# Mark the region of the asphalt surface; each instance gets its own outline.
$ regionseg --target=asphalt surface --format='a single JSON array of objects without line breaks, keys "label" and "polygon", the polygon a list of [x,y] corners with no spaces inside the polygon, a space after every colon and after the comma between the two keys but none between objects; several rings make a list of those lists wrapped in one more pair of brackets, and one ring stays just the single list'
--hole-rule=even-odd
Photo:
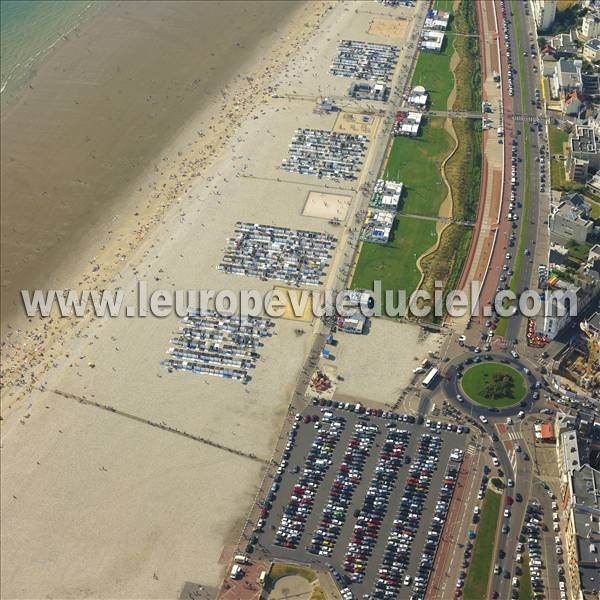
[{"label": "asphalt surface", "polygon": [[[529,288],[531,282],[536,280],[537,262],[544,253],[536,252],[536,240],[542,239],[547,223],[537,217],[547,208],[542,203],[549,203],[549,174],[548,147],[543,96],[540,110],[535,104],[535,90],[541,88],[540,75],[533,68],[539,66],[539,48],[535,49],[536,55],[532,57],[530,45],[536,38],[529,38],[529,32],[535,32],[536,28],[526,2],[507,0],[505,4],[513,71],[514,96],[508,95],[508,82],[503,79],[505,176],[503,204],[496,245],[482,295],[482,305],[490,301],[497,289],[505,287],[500,280],[505,263],[513,272],[519,251],[523,254],[515,290],[518,295]],[[492,575],[489,592],[497,591],[500,598],[510,598],[516,546],[533,484],[532,461],[525,461],[522,454],[514,451],[519,438],[515,432],[511,432],[511,438],[503,442],[501,437],[490,445],[498,459],[505,478],[515,480],[515,487],[506,489],[505,494],[514,497],[520,493],[524,501],[512,503],[510,519],[500,519],[510,527],[507,534],[499,533],[493,563],[502,565],[502,575]],[[532,414],[542,407],[542,400],[534,401],[529,390],[525,405],[501,409],[493,414],[486,408],[467,401],[461,405],[455,400],[459,388],[454,376],[454,368],[467,356],[457,356],[446,368],[443,388],[451,401],[472,417],[484,414],[489,420],[488,424],[479,423],[480,429],[489,435],[498,434],[497,424],[506,431],[506,417],[515,415],[520,409]],[[509,349],[526,334],[527,319],[517,313],[508,320],[505,336],[505,347]],[[516,228],[507,219],[511,188],[511,161],[513,140],[516,140],[517,156],[516,170],[517,214]],[[500,56],[506,56],[507,46],[504,35],[504,20],[500,2],[496,0],[495,5],[499,27]],[[540,193],[540,167],[536,159],[540,154],[540,145],[546,146],[546,192]],[[507,354],[500,357],[521,369],[526,365],[532,370],[532,365],[527,357],[515,361]],[[529,168],[528,208],[525,216],[523,200],[526,163]],[[519,248],[519,240],[525,227],[525,245]],[[513,230],[517,237],[512,247],[508,238]],[[500,550],[504,550],[505,558],[501,561],[498,556]],[[538,130],[535,121],[542,123],[542,131]],[[511,578],[503,577],[506,570]],[[508,260],[505,256],[507,252],[512,255]],[[525,256],[525,247],[531,252]],[[534,380],[530,374],[529,384]],[[483,327],[482,334],[489,328]]]},{"label": "asphalt surface", "polygon": [[[371,416],[363,422],[377,425],[379,430],[363,467],[361,480],[354,490],[351,505],[347,511],[345,521],[330,557],[319,556],[306,552],[313,533],[317,528],[324,508],[328,501],[332,484],[337,475],[355,425],[363,416],[344,410],[326,409],[346,418],[344,430],[333,451],[332,461],[320,485],[298,546],[294,550],[273,544],[276,530],[280,524],[284,509],[301,474],[306,455],[317,433],[313,423],[306,424],[301,420],[288,465],[284,472],[263,532],[258,534],[257,553],[266,557],[307,564],[326,569],[331,565],[342,575],[351,575],[343,570],[343,562],[356,520],[354,511],[361,508],[367,490],[370,484],[379,455],[379,450],[386,436],[388,419]],[[409,566],[405,573],[415,577],[423,551],[451,451],[456,448],[465,449],[472,435],[446,431],[438,433],[443,439],[437,467],[433,474],[421,520],[422,525],[418,530],[412,545]],[[372,555],[368,559],[365,577],[362,583],[352,583],[350,587],[356,598],[373,593],[375,580],[398,508],[400,500],[404,492],[410,464],[402,464],[399,469],[393,490]],[[420,425],[394,421],[399,429],[404,429],[410,432],[409,442],[404,454],[410,456],[412,464],[417,455],[416,447],[422,435],[431,432],[424,423]],[[310,405],[302,414],[321,415],[321,407]],[[411,587],[403,587],[397,597],[402,599],[411,597]],[[301,469],[299,473],[292,473],[297,464]]]},{"label": "asphalt surface", "polygon": [[[545,118],[544,111],[531,104],[536,88],[541,87],[539,73],[534,72],[533,65],[538,65],[538,57],[531,58],[529,31],[536,31],[531,15],[525,15],[526,3],[506,2],[514,70],[514,97],[508,96],[507,83],[503,80],[503,96],[505,107],[505,194],[497,246],[491,264],[492,270],[486,283],[492,293],[499,286],[502,264],[507,263],[513,270],[519,240],[511,248],[508,237],[512,230],[518,235],[525,226],[527,243],[534,256],[535,243],[546,224],[537,219],[542,202],[548,202],[548,194],[539,192],[539,163],[535,161],[541,143],[548,147],[543,126],[541,134],[531,121]],[[468,400],[460,404],[455,398],[460,388],[455,376],[457,365],[475,354],[462,353],[444,365],[444,379],[432,390],[422,393],[419,411],[424,417],[432,400],[439,407],[445,400],[461,411],[473,427],[483,434],[483,447],[470,481],[480,482],[482,464],[491,467],[490,479],[499,475],[498,468],[493,467],[491,452],[497,457],[504,482],[513,479],[516,487],[504,489],[504,497],[522,495],[522,502],[512,502],[510,518],[500,517],[500,526],[506,522],[510,529],[505,535],[499,532],[491,565],[501,564],[503,571],[500,576],[491,574],[489,592],[497,591],[500,598],[511,598],[511,580],[514,573],[516,549],[529,497],[542,495],[534,483],[531,461],[525,461],[513,448],[521,440],[518,419],[514,418],[515,426],[506,426],[506,418],[515,416],[520,409],[533,414],[544,406],[542,399],[534,402],[530,388],[523,407],[518,405],[493,412]],[[379,455],[378,448],[385,438],[385,419],[370,416],[370,422],[378,425],[379,431],[363,469],[361,481],[354,490],[351,504],[331,557],[314,556],[306,551],[320,518],[359,415],[341,410],[346,420],[344,431],[333,452],[332,461],[320,486],[298,547],[287,549],[273,544],[275,533],[292,490],[301,474],[291,472],[294,465],[303,466],[306,454],[317,432],[312,424],[300,423],[297,439],[263,532],[258,534],[257,553],[267,557],[314,565],[325,569],[331,565],[344,576],[343,561],[355,521],[353,512],[361,507]],[[442,449],[426,501],[421,526],[412,545],[408,574],[415,577],[450,452],[454,447],[464,449],[474,436],[442,432]],[[372,593],[374,581],[405,484],[409,465],[401,465],[374,551],[368,561],[364,582],[350,585],[356,598]],[[512,138],[516,140],[520,160],[517,164],[517,200],[522,201],[525,173],[526,155],[529,155],[529,217],[524,219],[522,206],[517,209],[519,216],[516,229],[506,220],[510,191]],[[507,361],[521,371],[526,366],[535,373],[527,378],[531,387],[539,376],[535,369],[533,354],[514,361],[508,353],[492,352],[494,359]],[[529,256],[523,256],[516,292],[527,290],[538,264]],[[444,595],[451,593],[463,554],[450,546],[448,577]],[[524,335],[527,318],[515,316],[509,319],[505,337],[509,342]],[[413,457],[421,434],[430,432],[425,426],[397,423],[412,433],[405,453]],[[498,20],[501,56],[506,54],[500,2],[495,1]],[[461,536],[472,527],[470,497],[469,509],[461,514]],[[549,590],[556,589],[555,573],[547,573]],[[306,414],[320,414],[320,407],[308,406]],[[458,549],[465,542],[452,534],[452,540]],[[403,588],[399,598],[410,598],[410,588]],[[483,424],[478,418],[485,414],[490,422]],[[515,22],[519,22],[519,52]],[[508,261],[504,258],[507,251],[513,255]],[[547,188],[550,164],[547,159]],[[498,559],[501,550],[505,553],[505,559]],[[551,557],[546,556],[547,565],[551,566]]]},{"label": "asphalt surface", "polygon": [[[500,517],[500,527],[506,523],[510,530],[505,534],[499,532],[493,558],[492,565],[500,564],[503,572],[499,575],[491,574],[490,592],[497,591],[500,598],[510,598],[515,565],[516,547],[524,519],[527,502],[531,494],[533,473],[533,461],[523,459],[525,451],[523,437],[520,431],[520,421],[516,416],[521,410],[527,413],[537,413],[544,405],[542,398],[533,399],[534,384],[540,377],[535,373],[524,374],[525,365],[519,360],[513,358],[507,353],[488,353],[496,361],[503,361],[523,373],[529,388],[523,402],[501,409],[493,410],[470,401],[460,387],[460,380],[456,376],[457,365],[463,364],[466,370],[471,366],[464,363],[468,359],[481,358],[482,363],[488,362],[482,356],[471,353],[463,353],[448,362],[444,373],[445,377],[439,391],[450,402],[465,413],[475,426],[486,434],[484,449],[486,456],[483,463],[491,469],[490,478],[499,476],[505,484],[504,496],[510,496],[514,501],[510,508],[512,515],[508,518]],[[488,424],[482,423],[479,418],[481,414],[488,418]],[[500,463],[499,467],[493,467],[493,454]],[[506,425],[507,416],[513,418],[513,425]],[[514,481],[514,487],[507,487],[508,478]],[[520,453],[515,450],[517,443],[524,449]],[[457,393],[464,398],[464,402],[457,402]],[[517,492],[523,497],[521,502],[516,501]],[[501,550],[506,554],[504,559],[498,558]],[[503,500],[502,513],[506,506]],[[511,577],[504,577],[506,571]],[[497,436],[494,442],[493,435]]]},{"label": "asphalt surface", "polygon": [[[521,208],[518,233],[525,227],[527,244],[531,253],[530,257],[524,255],[515,292],[519,294],[529,288],[533,270],[538,268],[533,259],[535,242],[541,236],[540,229],[548,227],[546,223],[537,221],[541,202],[549,202],[549,160],[546,160],[546,192],[540,193],[540,174],[539,163],[534,160],[540,154],[539,145],[545,145],[547,159],[549,150],[546,134],[544,102],[540,110],[530,102],[535,99],[535,89],[541,89],[540,75],[533,70],[538,67],[538,49],[536,44],[536,56],[532,57],[530,47],[531,42],[536,43],[536,37],[529,38],[529,32],[535,32],[536,28],[531,11],[526,15],[526,2],[507,2],[507,18],[512,22],[509,28],[513,63],[513,67],[517,69],[514,88],[512,125],[518,144],[519,155],[522,159],[517,168],[519,184],[518,189],[518,197],[522,197],[525,178],[525,154],[529,153],[529,194],[528,215],[525,219]],[[523,335],[526,327],[527,319],[518,314],[509,319],[505,335],[508,340],[518,339]],[[541,132],[530,122],[523,118],[538,120],[543,124]],[[519,22],[518,32],[514,22]]]}]

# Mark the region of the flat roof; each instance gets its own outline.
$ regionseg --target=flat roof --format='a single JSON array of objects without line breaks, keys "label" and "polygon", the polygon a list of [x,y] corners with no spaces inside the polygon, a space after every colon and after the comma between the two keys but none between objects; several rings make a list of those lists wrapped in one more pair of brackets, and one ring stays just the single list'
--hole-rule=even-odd
[{"label": "flat roof", "polygon": [[600,39],[598,38],[594,38],[585,43],[585,47],[596,51],[600,49]]},{"label": "flat roof", "polygon": [[571,146],[573,151],[594,154],[597,152],[597,146],[594,131],[591,127],[577,126],[574,134],[571,138]]},{"label": "flat roof", "polygon": [[575,528],[578,562],[581,583],[583,590],[589,592],[600,589],[600,472],[589,465],[584,465],[581,469],[574,471],[571,477],[571,486],[573,497],[573,517]]},{"label": "flat roof", "polygon": [[588,319],[588,323],[594,328],[598,331],[600,331],[600,312],[596,312]]}]

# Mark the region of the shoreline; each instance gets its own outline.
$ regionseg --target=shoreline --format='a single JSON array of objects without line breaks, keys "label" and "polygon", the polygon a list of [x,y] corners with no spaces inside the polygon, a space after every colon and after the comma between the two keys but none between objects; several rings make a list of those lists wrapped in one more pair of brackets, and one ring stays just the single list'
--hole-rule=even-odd
[{"label": "shoreline", "polygon": [[[295,10],[285,16],[274,32],[262,33],[249,54],[239,42],[238,57],[230,57],[228,47],[213,59],[233,65],[218,76],[219,63],[206,68],[207,84],[198,78],[189,83],[189,73],[182,74],[177,84],[145,99],[153,105],[136,125],[146,129],[118,132],[116,121],[133,117],[133,112],[118,114],[126,89],[106,90],[115,97],[101,99],[103,91],[94,89],[99,84],[123,85],[126,79],[140,98],[131,97],[139,104],[144,102],[132,76],[120,75],[124,70],[117,61],[121,56],[98,59],[93,66],[101,74],[89,73],[72,57],[77,51],[94,50],[108,43],[102,39],[106,24],[119,25],[119,21],[129,19],[114,35],[118,39],[133,27],[140,29],[147,25],[137,25],[140,15],[131,13],[132,3],[122,2],[107,6],[78,32],[77,37],[60,45],[16,104],[2,115],[3,137],[3,190],[2,328],[4,334],[7,321],[14,326],[24,326],[24,317],[19,318],[19,290],[54,287],[57,279],[68,279],[65,273],[82,271],[85,263],[72,256],[75,252],[98,243],[101,238],[93,229],[110,231],[114,217],[105,214],[109,210],[134,207],[137,212],[146,211],[171,192],[175,176],[188,186],[208,162],[206,154],[225,138],[226,132],[217,130],[224,113],[238,124],[246,110],[233,114],[233,103],[224,97],[238,94],[242,104],[255,100],[261,85],[240,85],[241,74],[255,76],[254,70],[260,67],[261,45],[275,42],[294,19]],[[55,137],[46,143],[48,151],[65,150],[64,158],[44,157],[43,149],[38,150],[42,121],[23,127],[27,119],[38,111],[43,117],[58,112],[68,115],[49,133]],[[90,133],[82,143],[76,129],[66,131],[62,140],[60,129],[65,122],[71,128],[82,125],[97,113],[92,103],[101,104],[108,101],[107,113],[99,115],[96,131],[102,136],[105,122],[112,138],[99,140],[97,149]],[[60,181],[53,191],[39,184],[29,191],[32,166],[34,178],[44,177],[44,159],[51,163],[50,181]],[[71,67],[82,81],[65,80],[67,91],[59,90],[55,78]],[[35,223],[37,209],[58,223],[58,232],[48,231],[46,223]],[[133,47],[123,51],[126,58],[148,41],[143,29]],[[129,214],[129,221],[119,228],[124,232],[144,220]],[[59,160],[78,161],[55,175]],[[168,9],[169,3],[153,3],[158,17]],[[76,144],[84,158],[68,154],[68,144]],[[161,131],[155,127],[155,119],[164,111],[176,113],[160,116]],[[185,87],[189,98],[172,96]],[[182,103],[187,104],[180,118],[175,107]],[[115,183],[96,190],[105,181],[114,179]],[[39,155],[31,160],[26,156],[33,149]],[[135,145],[126,138],[134,136],[141,138]],[[176,49],[171,60],[180,59]],[[52,211],[61,212],[62,222]],[[128,165],[113,164],[120,160]],[[89,106],[78,108],[85,101]],[[193,148],[197,143],[205,148]],[[94,76],[101,78],[93,84]],[[131,149],[135,156],[126,154]]]},{"label": "shoreline", "polygon": [[[78,13],[73,16],[73,20],[68,29],[62,32],[57,32],[57,37],[47,46],[38,50],[33,55],[29,56],[21,63],[13,64],[6,75],[4,80],[0,81],[0,99],[3,113],[10,110],[13,104],[18,102],[25,86],[32,80],[39,65],[52,54],[62,42],[68,41],[70,34],[78,32],[80,28],[86,24],[87,20],[93,16],[92,11],[103,8],[98,0],[93,0],[82,6]],[[15,73],[22,67],[28,70],[23,75],[15,90],[10,89],[13,84],[10,83]]]},{"label": "shoreline", "polygon": [[[305,36],[313,33],[313,28],[305,26],[312,21],[316,23],[329,9],[326,2],[299,4],[297,10],[276,33],[266,37],[276,49],[265,61],[259,44],[255,51],[243,62],[239,73],[234,76],[185,122],[158,152],[145,171],[119,194],[110,213],[100,217],[90,237],[77,243],[77,256],[71,257],[46,275],[43,289],[68,288],[102,289],[119,285],[123,278],[121,271],[150,233],[164,224],[167,211],[180,204],[181,215],[191,208],[186,206],[192,198],[188,193],[207,169],[223,156],[245,117],[264,99],[272,95],[265,86],[278,70],[285,69],[285,60]],[[16,306],[11,317],[2,319],[2,345],[4,356],[2,367],[3,402],[2,413],[14,403],[14,396],[21,397],[37,385],[43,385],[42,377],[49,371],[73,327],[83,331],[89,319],[60,318],[53,316],[34,323]],[[171,157],[165,169],[157,165],[167,162],[166,157]],[[223,102],[224,91],[232,98]],[[137,196],[148,193],[141,202]],[[22,369],[23,364],[29,365],[26,373]]]},{"label": "shoreline", "polygon": [[[229,551],[239,540],[240,528],[255,505],[259,483],[272,475],[274,450],[284,423],[294,418],[289,408],[306,400],[297,393],[318,359],[322,322],[302,323],[288,319],[277,319],[272,336],[265,340],[249,385],[185,372],[169,373],[161,363],[181,322],[173,315],[167,318],[68,319],[50,322],[39,356],[31,344],[20,352],[38,363],[33,381],[27,378],[11,397],[3,393],[5,407],[13,403],[2,423],[2,508],[3,582],[9,597],[171,598],[194,594],[198,599],[212,598],[225,574]],[[387,132],[380,119],[373,123],[366,163],[357,182],[325,181],[292,172],[282,176],[279,166],[296,128],[335,130],[338,115],[314,111],[317,96],[340,97],[347,93],[349,80],[332,76],[328,69],[340,38],[390,42],[370,32],[373,20],[399,15],[415,19],[413,7],[390,8],[364,0],[358,7],[344,3],[308,5],[279,36],[278,50],[263,49],[262,79],[239,80],[253,96],[214,132],[214,148],[200,177],[192,178],[192,189],[163,211],[156,200],[156,225],[143,230],[138,245],[124,237],[117,241],[128,254],[115,256],[108,245],[104,252],[121,267],[116,281],[130,303],[140,278],[164,289],[232,289],[234,293],[253,285],[262,295],[273,288],[273,281],[233,277],[214,268],[222,260],[224,243],[239,220],[332,234],[340,239],[325,285],[333,286],[344,276],[343,265],[356,239],[356,212],[366,199],[360,189],[382,157]],[[439,334],[423,334],[416,325],[374,321],[369,336],[344,336],[335,364],[344,378],[337,384],[340,395],[369,399],[377,388],[377,403],[392,405],[414,377],[409,369],[398,369],[383,382],[376,368],[391,354],[406,366],[424,358],[413,353],[439,350],[443,340]],[[309,191],[337,193],[353,198],[343,228],[305,211]],[[104,255],[80,257],[88,278],[107,275],[112,262],[94,272]],[[216,144],[220,136],[229,151],[217,153]],[[396,39],[401,44],[409,34],[404,27]],[[51,337],[61,342],[46,352]]]}]

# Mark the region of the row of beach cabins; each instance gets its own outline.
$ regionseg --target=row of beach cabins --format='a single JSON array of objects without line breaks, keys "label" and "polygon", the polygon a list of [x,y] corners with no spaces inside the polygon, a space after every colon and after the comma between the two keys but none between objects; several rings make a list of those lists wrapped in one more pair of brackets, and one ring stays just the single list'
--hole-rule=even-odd
[{"label": "row of beach cabins", "polygon": [[211,375],[227,379],[240,380],[245,383],[249,380],[249,370],[254,368],[259,356],[257,349],[263,345],[262,339],[272,335],[273,322],[268,319],[236,315],[224,316],[214,312],[196,311],[182,319],[182,325],[175,336],[170,340],[171,346],[167,352],[168,358],[161,363],[171,371],[178,370]]},{"label": "row of beach cabins", "polygon": [[295,285],[319,285],[334,249],[336,238],[330,234],[250,223],[238,222],[235,227],[234,237],[228,239],[223,258],[218,268],[221,271],[233,274],[258,277],[264,280],[280,281]]},{"label": "row of beach cabins", "polygon": [[340,40],[337,49],[337,54],[329,69],[334,76],[351,77],[356,79],[377,80],[385,82],[389,81],[397,63],[399,52],[398,47],[384,44],[346,40]]},{"label": "row of beach cabins", "polygon": [[336,179],[355,180],[365,158],[369,141],[368,136],[341,133],[325,130],[299,128],[295,133],[289,146],[288,157],[283,160],[280,168],[285,171]]}]

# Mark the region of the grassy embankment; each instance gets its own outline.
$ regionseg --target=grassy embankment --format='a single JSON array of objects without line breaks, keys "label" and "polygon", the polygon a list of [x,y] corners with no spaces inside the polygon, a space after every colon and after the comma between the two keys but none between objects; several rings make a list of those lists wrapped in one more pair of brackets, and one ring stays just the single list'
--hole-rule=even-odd
[{"label": "grassy embankment", "polygon": [[[397,137],[393,142],[384,173],[384,179],[403,181],[406,190],[400,213],[435,218],[447,193],[441,174],[441,165],[451,152],[453,141],[444,128],[444,118],[428,118],[420,136],[416,138]],[[415,260],[433,246],[436,240],[435,220],[426,221],[403,215],[396,220],[391,241],[385,245],[364,243],[351,286],[372,289],[373,280],[381,279],[383,290],[406,290],[407,297],[415,290],[421,278]],[[477,38],[449,35],[442,54],[420,53],[411,85],[422,84],[430,91],[431,110],[445,110],[456,78],[457,90],[453,108],[475,109],[480,106],[480,87],[479,42]],[[454,214],[458,220],[475,220],[478,202],[481,161],[481,133],[478,123],[468,118],[455,121],[455,129],[460,142],[456,151],[446,165],[446,174],[455,199]],[[459,276],[471,239],[472,231],[465,226],[451,225],[442,234],[438,250],[422,262],[427,274],[427,286],[433,290],[433,282],[437,279],[444,281],[447,288],[453,287]],[[462,0],[459,11],[452,17],[450,30],[465,32],[478,30],[472,0]],[[450,59],[456,47],[461,59],[454,76],[450,69]],[[452,1],[439,0],[433,6],[452,11]]]},{"label": "grassy embankment", "polygon": [[[445,174],[451,189],[453,201],[453,218],[458,221],[475,221],[477,213],[480,191],[482,156],[482,140],[480,122],[472,119],[454,119],[452,123],[459,143],[454,153],[445,165]],[[421,261],[425,276],[422,287],[432,293],[436,279],[443,281],[445,290],[454,289],[460,276],[472,239],[472,229],[459,224],[450,224],[442,233],[438,249]],[[475,37],[455,36],[453,45],[460,59],[454,73],[456,84],[455,99],[452,106],[453,110],[477,110],[481,103],[481,71],[479,39]],[[477,15],[474,5],[470,0],[462,0],[453,22],[457,31],[473,33],[478,31]]]},{"label": "grassy embankment", "polygon": [[483,504],[480,521],[477,530],[477,535],[472,554],[472,558],[465,583],[463,595],[464,600],[481,600],[487,597],[488,583],[492,567],[493,556],[502,495],[488,488]]}]

